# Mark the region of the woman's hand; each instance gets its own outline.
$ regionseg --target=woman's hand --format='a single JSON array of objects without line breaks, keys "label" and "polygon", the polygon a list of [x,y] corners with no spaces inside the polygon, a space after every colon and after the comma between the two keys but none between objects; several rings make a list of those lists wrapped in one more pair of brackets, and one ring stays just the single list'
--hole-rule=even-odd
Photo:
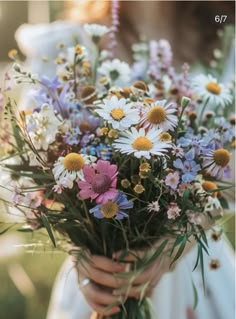
[{"label": "woman's hand", "polygon": [[[97,312],[106,316],[112,315],[119,312],[120,310],[118,306],[121,302],[119,299],[119,296],[111,294],[114,290],[119,289],[125,284],[125,281],[115,277],[115,274],[120,273],[125,271],[125,266],[108,258],[101,256],[91,255],[88,261],[83,260],[82,262],[78,263],[76,267],[78,275],[78,279],[80,288],[86,299],[89,305]],[[105,311],[104,308],[111,305],[111,304],[118,304],[108,311]],[[91,281],[83,287],[83,281],[88,278]]]},{"label": "woman's hand", "polygon": [[[131,271],[133,265],[137,259],[137,256],[142,259],[148,253],[152,254],[163,241],[156,243],[154,249],[150,249],[149,251],[136,251],[132,252],[122,260],[122,263],[115,260],[119,259],[121,252],[118,252],[113,255],[113,260],[102,256],[90,255],[89,258],[89,262],[84,260],[76,265],[76,267],[78,274],[78,279],[81,290],[90,306],[97,312],[106,316],[112,315],[120,311],[119,306],[126,298],[131,297],[139,299],[145,296],[150,296],[154,287],[158,284],[164,274],[173,270],[174,267],[170,268],[171,260],[169,256],[168,251],[172,248],[173,242],[170,241],[166,246],[161,255],[149,265],[146,269],[141,272],[137,272],[133,278],[132,283],[121,274]],[[186,246],[183,256],[193,246],[191,241]],[[112,304],[116,305],[112,309],[106,311],[103,309]],[[89,279],[86,285],[83,285],[84,279]],[[174,251],[173,256],[177,253]],[[178,245],[175,250],[178,250]]]}]

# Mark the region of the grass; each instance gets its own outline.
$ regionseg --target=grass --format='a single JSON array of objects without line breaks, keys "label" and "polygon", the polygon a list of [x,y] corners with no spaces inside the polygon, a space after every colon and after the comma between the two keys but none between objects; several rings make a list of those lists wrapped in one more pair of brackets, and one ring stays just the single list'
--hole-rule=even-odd
[{"label": "grass", "polygon": [[[66,257],[66,255],[62,253],[57,253],[52,251],[40,252],[36,250],[34,253],[29,253],[25,252],[15,256],[13,256],[5,260],[0,259],[0,281],[1,285],[0,294],[0,319],[45,319],[51,292],[56,275],[59,269]],[[23,235],[24,241],[30,243],[32,237],[28,235]],[[24,271],[28,275],[24,279]],[[27,284],[28,280],[32,285]],[[19,271],[23,269],[23,274]],[[18,290],[17,286],[20,287]]]}]

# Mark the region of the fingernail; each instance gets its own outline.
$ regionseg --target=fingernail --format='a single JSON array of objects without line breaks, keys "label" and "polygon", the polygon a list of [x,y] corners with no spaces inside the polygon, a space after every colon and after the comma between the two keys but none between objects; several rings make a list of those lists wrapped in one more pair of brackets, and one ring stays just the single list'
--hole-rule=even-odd
[{"label": "fingernail", "polygon": [[117,252],[115,253],[111,256],[115,259],[117,259],[119,257],[120,253],[121,252]]},{"label": "fingernail", "polygon": [[118,307],[114,307],[113,310],[114,313],[116,313],[120,312],[120,308]]},{"label": "fingernail", "polygon": [[116,272],[121,272],[125,271],[125,265],[120,264],[116,264],[115,267],[114,266]]},{"label": "fingernail", "polygon": [[120,291],[115,289],[115,290],[112,291],[112,295],[116,296],[120,295]]}]

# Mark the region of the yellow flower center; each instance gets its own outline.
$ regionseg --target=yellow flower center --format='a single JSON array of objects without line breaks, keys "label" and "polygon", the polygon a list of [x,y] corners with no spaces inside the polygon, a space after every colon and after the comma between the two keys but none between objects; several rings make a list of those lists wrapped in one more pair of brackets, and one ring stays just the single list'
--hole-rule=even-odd
[{"label": "yellow flower center", "polygon": [[125,116],[125,114],[123,110],[119,108],[116,108],[112,110],[110,114],[113,119],[117,121],[118,121],[122,120]]},{"label": "yellow flower center", "polygon": [[[217,189],[217,185],[214,183],[210,181],[204,181],[202,184],[203,189],[207,192],[213,190]],[[212,197],[216,197],[217,196],[217,192],[215,192],[211,194]]]},{"label": "yellow flower center", "polygon": [[159,106],[155,106],[157,107],[153,107],[148,113],[148,121],[152,124],[159,124],[165,121],[166,119],[166,112],[163,107]]},{"label": "yellow flower center", "polygon": [[144,185],[138,184],[134,187],[134,191],[138,194],[142,194],[145,190],[146,189],[142,186]]},{"label": "yellow flower center", "polygon": [[224,167],[229,163],[230,159],[230,154],[227,150],[222,148],[223,149],[219,149],[214,152],[213,157],[214,160],[216,164],[222,167]]},{"label": "yellow flower center", "polygon": [[79,45],[78,44],[75,48],[75,54],[78,55],[82,55],[83,53],[83,48]]},{"label": "yellow flower center", "polygon": [[70,154],[66,155],[63,161],[63,164],[66,170],[67,169],[69,171],[79,171],[83,168],[85,163],[83,158],[80,154],[74,153],[68,153]]},{"label": "yellow flower center", "polygon": [[101,211],[102,215],[106,218],[112,218],[118,213],[119,209],[118,205],[115,203],[111,201],[108,201],[108,202],[101,206]]},{"label": "yellow flower center", "polygon": [[171,135],[167,132],[164,132],[160,134],[160,141],[164,142],[168,142],[172,140],[172,139]]},{"label": "yellow flower center", "polygon": [[151,168],[150,164],[145,162],[146,163],[142,163],[139,167],[139,171],[142,172],[148,173],[151,169]]},{"label": "yellow flower center", "polygon": [[146,137],[139,137],[133,142],[132,146],[135,150],[142,151],[146,151],[150,150],[153,146],[152,142]]},{"label": "yellow flower center", "polygon": [[213,94],[218,95],[220,94],[221,90],[220,86],[216,83],[214,82],[209,82],[206,86],[206,88],[209,92]]}]

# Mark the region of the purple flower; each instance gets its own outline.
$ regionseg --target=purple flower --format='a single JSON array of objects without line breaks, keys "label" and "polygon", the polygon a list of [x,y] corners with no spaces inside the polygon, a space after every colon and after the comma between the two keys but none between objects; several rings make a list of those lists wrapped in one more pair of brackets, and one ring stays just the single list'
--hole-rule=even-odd
[{"label": "purple flower", "polygon": [[193,135],[193,134],[189,132],[190,133],[185,134],[185,136],[180,138],[179,141],[180,146],[184,148],[191,147],[191,148],[194,152],[195,155],[198,155],[202,153],[206,148],[209,143],[210,140],[208,136],[207,136],[204,138],[201,137],[201,135]]},{"label": "purple flower", "polygon": [[101,205],[101,203],[88,211],[95,216],[95,217],[100,219],[103,218],[113,218],[120,220],[126,217],[128,217],[128,215],[125,211],[129,209],[133,208],[133,202],[127,200],[127,199],[126,195],[120,192],[119,192],[115,199],[111,200],[109,200],[105,203]]},{"label": "purple flower", "polygon": [[170,188],[174,190],[176,189],[179,182],[180,176],[179,178],[179,173],[177,172],[173,172],[175,173],[170,173],[166,176],[165,180],[165,184],[170,187]]},{"label": "purple flower", "polygon": [[200,169],[200,165],[198,164],[193,160],[185,159],[187,160],[183,161],[179,159],[178,159],[174,161],[174,167],[181,170],[183,174],[182,177],[182,181],[185,183],[189,183],[193,181],[198,173],[198,172]]},{"label": "purple flower", "polygon": [[97,152],[96,156],[101,159],[106,161],[110,160],[111,156],[111,151],[110,147],[104,144],[99,144],[96,148],[96,154]]}]

